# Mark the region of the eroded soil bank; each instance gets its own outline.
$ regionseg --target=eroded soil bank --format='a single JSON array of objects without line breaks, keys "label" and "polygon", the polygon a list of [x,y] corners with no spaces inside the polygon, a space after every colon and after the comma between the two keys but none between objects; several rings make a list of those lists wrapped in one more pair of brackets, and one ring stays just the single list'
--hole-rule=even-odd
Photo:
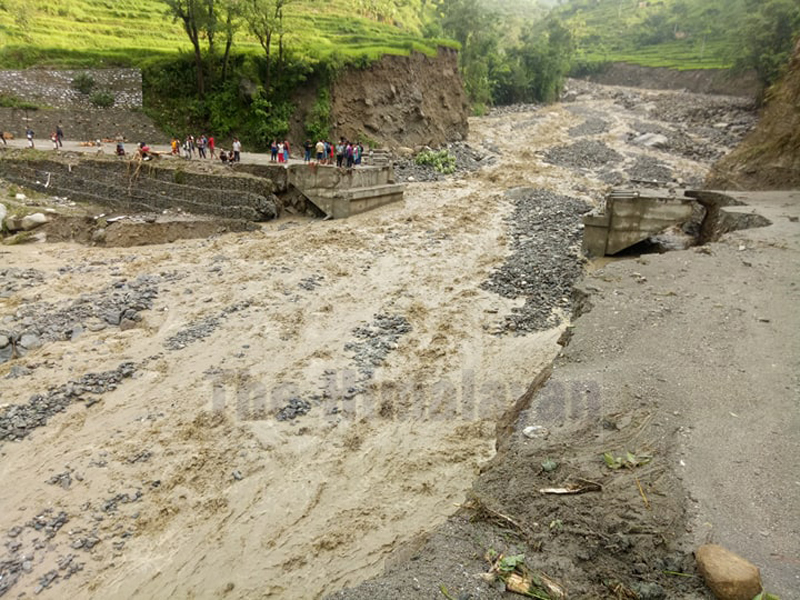
[{"label": "eroded soil bank", "polygon": [[[367,597],[438,597],[441,582],[479,598],[490,592],[475,580],[486,545],[517,544],[517,534],[467,522],[468,512],[447,520],[465,502],[482,467],[485,473],[475,488],[491,510],[516,509],[536,486],[542,449],[563,465],[547,477],[557,483],[566,472],[606,477],[595,448],[621,451],[627,438],[653,447],[654,460],[641,471],[624,471],[602,492],[623,507],[606,507],[617,523],[613,531],[586,526],[605,505],[588,494],[578,500],[591,505],[582,521],[558,514],[564,499],[537,521],[543,549],[553,547],[551,535],[593,540],[584,559],[551,553],[550,573],[594,593],[598,582],[577,576],[614,542],[622,553],[650,549],[660,557],[659,531],[670,541],[683,525],[684,496],[671,457],[678,440],[641,397],[634,413],[594,374],[567,396],[575,405],[567,414],[554,409],[547,446],[531,445],[526,458],[512,440],[495,459],[496,423],[560,352],[559,340],[572,306],[568,289],[579,272],[579,212],[599,202],[610,185],[635,180],[701,182],[711,160],[732,146],[753,122],[740,100],[586,86],[575,104],[520,108],[473,120],[470,143],[495,157],[488,167],[437,182],[409,184],[404,202],[343,221],[280,219],[252,232],[129,249],[50,244],[2,247],[2,327],[37,328],[41,345],[1,365],[2,479],[15,482],[3,495],[0,528],[10,536],[2,564],[11,593],[40,591],[40,597],[321,597],[383,573],[385,559],[400,565],[410,542],[442,525],[441,561],[418,555],[430,574],[424,579],[402,567],[409,577]],[[607,416],[624,413],[605,430],[594,421],[565,419],[563,432],[557,414]],[[644,484],[654,510],[642,514],[632,476]],[[642,134],[665,136],[660,148],[646,145]],[[487,527],[466,544],[464,527]],[[677,298],[652,292],[663,305]],[[653,299],[636,310],[656,310]],[[656,566],[644,563],[642,580]]]}]

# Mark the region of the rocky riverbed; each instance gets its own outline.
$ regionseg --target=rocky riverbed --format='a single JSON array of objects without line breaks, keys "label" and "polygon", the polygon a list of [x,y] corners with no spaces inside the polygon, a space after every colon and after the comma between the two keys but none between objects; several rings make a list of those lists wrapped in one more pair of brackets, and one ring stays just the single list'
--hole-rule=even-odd
[{"label": "rocky riverbed", "polygon": [[[15,484],[2,497],[0,528],[10,539],[0,559],[2,591],[52,598],[90,594],[106,597],[220,596],[321,597],[383,573],[385,560],[415,557],[425,535],[441,524],[443,535],[466,536],[468,519],[448,521],[509,435],[502,433],[517,400],[562,350],[557,343],[572,317],[572,288],[585,267],[579,251],[581,214],[602,201],[612,184],[627,186],[642,178],[677,186],[704,178],[710,159],[733,144],[752,122],[740,100],[608,88],[572,83],[572,103],[511,107],[472,121],[470,139],[451,148],[459,159],[452,175],[397,171],[408,184],[404,201],[340,222],[290,217],[266,224],[260,230],[127,250],[62,243],[0,246],[0,351],[9,353],[0,368],[0,420],[4,477]],[[498,594],[473,576],[482,562],[474,547],[452,548],[457,568],[408,573],[391,594],[380,580],[350,593],[355,598],[437,596],[440,584],[476,598]],[[649,580],[653,569],[691,569],[686,551],[660,549],[649,535],[652,559],[618,571],[624,589],[697,590],[692,581],[670,589],[663,579]],[[548,452],[574,475],[598,476],[597,447],[579,426],[559,438],[555,411]],[[573,513],[543,507],[544,541],[561,531],[578,538],[608,511],[587,494],[588,518],[571,521]],[[491,493],[512,507],[545,458],[539,456],[503,473],[508,496],[497,482]],[[603,521],[595,537],[624,564],[640,535]],[[570,567],[573,556],[554,553],[550,574],[577,578],[575,587],[594,593],[600,571]],[[655,526],[637,512],[636,525],[650,529],[684,527],[682,504],[669,499]],[[680,309],[667,289],[652,296],[653,319]],[[589,381],[568,393],[579,417],[596,388]],[[505,535],[487,520],[475,538],[499,549]],[[675,460],[641,473],[645,486],[657,486]],[[598,409],[623,434],[642,428],[638,412],[634,424]],[[31,331],[40,345],[17,352],[17,341]],[[622,496],[604,482],[609,499],[622,498],[631,510],[639,495]],[[507,514],[483,494],[482,515]],[[658,390],[649,384],[633,391],[643,403]],[[559,458],[558,447],[581,448],[581,457]],[[562,470],[546,476],[548,486],[563,484]]]}]

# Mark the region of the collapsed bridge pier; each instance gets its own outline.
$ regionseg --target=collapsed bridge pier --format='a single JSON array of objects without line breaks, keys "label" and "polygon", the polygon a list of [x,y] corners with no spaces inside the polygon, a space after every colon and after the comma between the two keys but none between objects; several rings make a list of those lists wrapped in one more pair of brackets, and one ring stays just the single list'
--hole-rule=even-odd
[{"label": "collapsed bridge pier", "polygon": [[585,215],[583,219],[584,230],[583,247],[584,253],[590,257],[612,256],[672,229],[691,231],[692,245],[704,244],[729,231],[770,225],[768,220],[750,212],[738,201],[722,193],[702,190],[628,190],[618,189],[611,192],[605,199],[605,205],[601,210]]}]

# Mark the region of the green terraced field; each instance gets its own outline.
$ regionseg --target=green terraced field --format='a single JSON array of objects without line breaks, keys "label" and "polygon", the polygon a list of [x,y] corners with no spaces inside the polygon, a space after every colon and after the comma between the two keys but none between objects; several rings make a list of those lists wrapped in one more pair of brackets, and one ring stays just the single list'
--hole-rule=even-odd
[{"label": "green terraced field", "polygon": [[730,33],[745,9],[741,0],[571,0],[555,10],[560,17],[567,21],[579,40],[578,54],[584,62],[615,62],[622,61],[652,67],[666,67],[678,69],[727,68],[731,65]]},{"label": "green terraced field", "polygon": [[[7,68],[22,68],[36,65],[80,68],[92,66],[137,65],[149,58],[191,51],[189,40],[181,28],[167,13],[166,4],[159,0],[0,0],[0,66]],[[406,26],[380,22],[359,15],[359,5],[350,1],[327,5],[305,1],[290,4],[286,14],[288,27],[287,44],[295,51],[321,58],[335,51],[345,56],[363,56],[372,58],[385,54],[408,54],[412,49],[434,54],[441,40],[423,40],[419,32],[419,17],[409,3],[392,20],[396,23],[402,21]],[[262,52],[258,44],[243,28],[234,41],[238,52]]]}]

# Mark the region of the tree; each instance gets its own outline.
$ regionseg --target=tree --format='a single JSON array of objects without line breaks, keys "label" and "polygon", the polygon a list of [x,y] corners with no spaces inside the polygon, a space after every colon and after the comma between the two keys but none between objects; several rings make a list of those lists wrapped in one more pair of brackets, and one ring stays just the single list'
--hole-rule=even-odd
[{"label": "tree", "polygon": [[247,6],[246,15],[251,33],[257,38],[266,55],[266,73],[264,88],[270,91],[271,83],[271,52],[273,41],[277,34],[279,45],[279,69],[283,60],[283,38],[286,33],[284,23],[284,9],[292,0],[247,0]]},{"label": "tree", "polygon": [[778,79],[792,52],[794,40],[800,32],[800,4],[795,0],[745,0],[748,12],[736,34],[738,54],[735,63],[737,70],[754,69],[762,86],[766,88]]},{"label": "tree", "polygon": [[230,53],[233,43],[234,35],[238,31],[243,11],[242,0],[226,0],[221,7],[222,24],[220,28],[225,41],[225,45],[222,60],[222,69],[221,78],[223,82],[227,80],[227,76]]},{"label": "tree", "polygon": [[570,68],[575,49],[575,40],[569,29],[559,19],[551,18],[547,23],[544,33],[532,28],[523,36],[521,45],[517,52],[526,75],[527,87],[523,94],[525,101],[552,102],[557,100],[563,87],[564,80]]},{"label": "tree", "polygon": [[203,63],[200,42],[203,31],[210,26],[207,5],[214,0],[164,0],[168,7],[173,19],[181,21],[185,32],[192,43],[195,61],[198,94],[202,99],[205,94],[205,82],[203,74]]},{"label": "tree", "polygon": [[459,57],[461,71],[467,93],[472,103],[478,107],[492,103],[493,68],[498,62],[498,48],[500,36],[496,14],[488,11],[476,0],[443,0],[437,7],[442,16],[441,21],[443,31],[461,44],[461,51]]}]

